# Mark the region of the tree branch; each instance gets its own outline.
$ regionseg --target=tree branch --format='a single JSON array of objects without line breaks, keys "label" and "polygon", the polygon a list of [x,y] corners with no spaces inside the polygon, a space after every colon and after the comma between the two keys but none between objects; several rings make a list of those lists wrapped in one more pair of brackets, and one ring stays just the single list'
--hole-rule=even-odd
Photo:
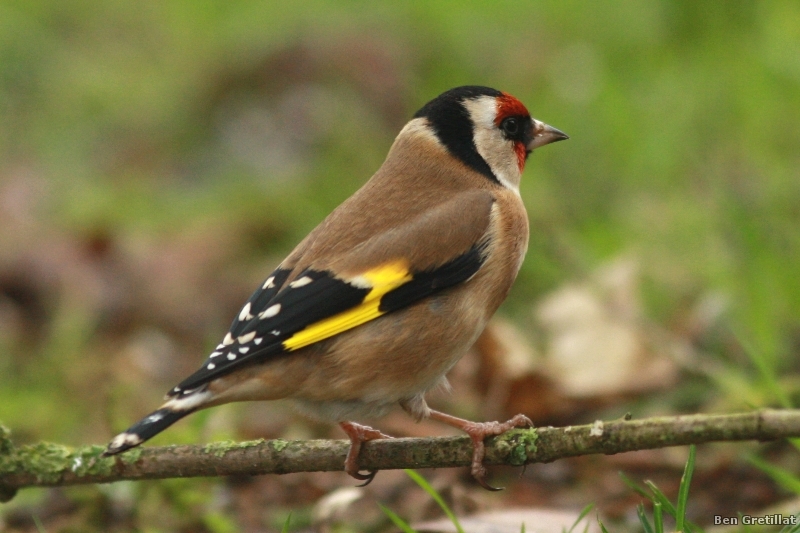
[{"label": "tree branch", "polygon": [[[58,486],[131,480],[239,475],[278,474],[315,471],[341,471],[349,443],[343,440],[269,441],[223,442],[200,446],[178,446],[138,448],[112,458],[99,457],[104,447],[92,446],[73,449],[59,445],[43,443],[15,448],[10,440],[8,430],[0,426],[0,501],[8,501],[21,488],[37,486]],[[746,413],[726,415],[697,415],[630,420],[598,421],[591,425],[511,431],[503,435],[487,440],[486,465],[519,465],[552,461],[565,457],[592,454],[613,454],[630,451],[720,441],[760,440],[765,441],[800,436],[800,409],[790,410],[765,409]],[[446,437],[442,438],[403,438],[374,441],[365,444],[360,454],[360,466],[367,470],[466,466],[471,463],[472,445],[468,437]]]}]

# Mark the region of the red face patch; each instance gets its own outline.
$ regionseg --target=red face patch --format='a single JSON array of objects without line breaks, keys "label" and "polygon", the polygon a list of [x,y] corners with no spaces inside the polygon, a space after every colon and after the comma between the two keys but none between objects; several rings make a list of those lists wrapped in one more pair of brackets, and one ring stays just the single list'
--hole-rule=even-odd
[{"label": "red face patch", "polygon": [[525,146],[522,142],[516,141],[514,143],[514,148],[517,158],[518,162],[518,166],[520,173],[522,173],[527,159],[527,150]]},{"label": "red face patch", "polygon": [[526,108],[518,99],[511,95],[503,92],[497,99],[498,104],[497,111],[497,115],[495,119],[495,123],[498,127],[502,121],[502,120],[510,116],[521,116],[526,117],[530,115]]},{"label": "red face patch", "polygon": [[[529,117],[530,115],[525,106],[515,97],[507,93],[502,93],[497,99],[497,114],[495,118],[495,125],[499,127],[501,123],[505,118],[513,116]],[[521,141],[514,141],[514,148],[518,161],[519,171],[523,172],[527,156],[527,148]]]}]

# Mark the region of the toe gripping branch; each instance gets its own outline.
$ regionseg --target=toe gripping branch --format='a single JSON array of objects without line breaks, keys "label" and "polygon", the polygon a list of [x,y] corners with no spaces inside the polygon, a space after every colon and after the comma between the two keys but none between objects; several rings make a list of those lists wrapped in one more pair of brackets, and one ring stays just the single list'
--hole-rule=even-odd
[{"label": "toe gripping branch", "polygon": [[[487,437],[500,435],[514,428],[534,427],[531,421],[527,416],[519,414],[505,422],[492,421],[488,422],[475,422],[463,419],[434,410],[430,410],[430,418],[440,421],[467,433],[473,444],[473,452],[471,468],[471,473],[477,482],[486,489],[492,491],[498,491],[503,489],[490,486],[486,480],[487,471],[483,463],[485,456],[485,446],[484,441]],[[357,480],[365,482],[361,486],[367,486],[374,478],[378,471],[370,471],[366,474],[360,473],[358,463],[359,455],[363,443],[373,440],[388,438],[393,438],[375,429],[352,422],[341,422],[340,426],[348,436],[351,444],[345,462],[344,471]]]},{"label": "toe gripping branch", "polygon": [[437,420],[463,431],[469,435],[473,444],[473,454],[471,468],[471,473],[477,482],[486,489],[492,491],[498,491],[503,489],[489,485],[486,479],[487,471],[483,463],[485,455],[485,446],[484,441],[487,437],[500,435],[514,428],[534,427],[532,421],[522,414],[518,414],[506,422],[491,421],[487,422],[475,422],[463,419],[437,411],[431,409],[430,418]]},{"label": "toe gripping branch", "polygon": [[365,482],[358,486],[366,486],[372,481],[377,473],[377,470],[363,474],[359,473],[358,460],[361,448],[363,443],[373,440],[388,438],[392,437],[368,426],[361,425],[353,422],[341,422],[340,426],[348,436],[351,444],[345,462],[345,472],[354,478]]}]

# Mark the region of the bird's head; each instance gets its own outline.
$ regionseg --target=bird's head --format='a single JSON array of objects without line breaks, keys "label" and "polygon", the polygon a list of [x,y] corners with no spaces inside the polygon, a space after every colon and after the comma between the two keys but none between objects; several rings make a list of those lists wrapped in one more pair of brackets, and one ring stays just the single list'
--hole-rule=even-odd
[{"label": "bird's head", "polygon": [[528,156],[537,147],[568,138],[563,132],[531,117],[525,106],[516,98],[506,93],[482,86],[462,86],[445,92],[429,102],[415,114],[415,119],[421,118],[427,120],[427,124],[438,140],[457,158],[471,168],[513,190],[518,190],[521,174]]}]

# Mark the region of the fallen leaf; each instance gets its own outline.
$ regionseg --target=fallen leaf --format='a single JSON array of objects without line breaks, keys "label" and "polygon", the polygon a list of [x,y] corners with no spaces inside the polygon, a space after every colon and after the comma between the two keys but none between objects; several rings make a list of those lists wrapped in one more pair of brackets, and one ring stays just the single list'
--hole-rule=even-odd
[{"label": "fallen leaf", "polygon": [[[505,510],[482,513],[458,519],[465,533],[519,533],[522,529],[523,523],[527,533],[562,533],[570,529],[579,516],[578,512],[537,509],[505,509]],[[422,532],[457,532],[455,525],[448,518],[411,524],[413,529]],[[583,532],[585,528],[590,533],[598,532],[599,528],[592,516],[588,515],[575,527],[574,531]]]}]

